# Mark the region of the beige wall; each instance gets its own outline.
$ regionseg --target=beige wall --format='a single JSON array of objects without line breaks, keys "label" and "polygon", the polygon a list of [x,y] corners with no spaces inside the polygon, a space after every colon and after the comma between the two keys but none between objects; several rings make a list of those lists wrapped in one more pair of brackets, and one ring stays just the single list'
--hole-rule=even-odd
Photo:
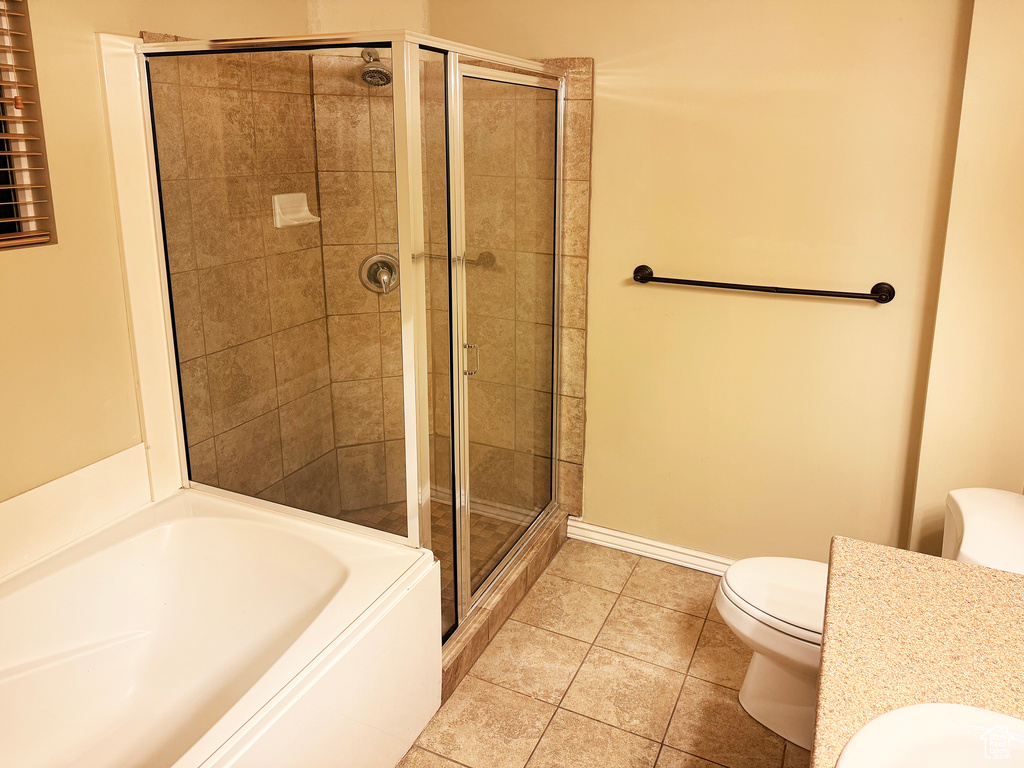
[{"label": "beige wall", "polygon": [[308,0],[308,26],[310,33],[331,33],[376,30],[407,29],[426,33],[428,25],[428,0],[324,0]]},{"label": "beige wall", "polygon": [[977,0],[972,28],[962,118],[926,408],[916,500],[912,545],[925,551],[939,552],[945,495],[950,489],[973,486],[992,487],[1021,492],[1024,481],[1024,316],[1024,145],[1024,85],[1019,74],[1024,71],[1024,5],[1014,0]]},{"label": "beige wall", "polygon": [[198,37],[250,34],[302,34],[307,22],[305,3],[297,0],[164,3],[116,0],[51,0],[32,4],[32,22],[59,245],[0,253],[0,433],[4,443],[0,474],[0,500],[6,499],[128,447],[141,439],[129,343],[94,33],[100,31],[135,35],[143,27]]},{"label": "beige wall", "polygon": [[[825,558],[834,533],[893,544],[899,539],[915,468],[916,425],[923,382],[919,369],[944,236],[970,3],[955,0],[890,2],[582,2],[433,0],[430,11],[431,33],[524,56],[586,55],[596,58],[588,334],[585,518],[592,523],[730,557],[769,554]],[[864,291],[881,279],[895,284],[898,298],[890,306],[634,285],[630,273],[641,262],[668,276]]]}]

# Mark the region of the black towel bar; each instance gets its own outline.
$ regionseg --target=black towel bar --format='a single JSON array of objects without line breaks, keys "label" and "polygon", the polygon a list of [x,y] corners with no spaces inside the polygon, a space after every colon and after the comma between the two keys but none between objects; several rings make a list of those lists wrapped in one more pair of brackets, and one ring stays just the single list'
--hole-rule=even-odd
[{"label": "black towel bar", "polygon": [[662,283],[732,290],[737,290],[796,295],[802,295],[848,299],[871,300],[882,304],[891,302],[895,295],[895,289],[891,284],[883,282],[877,283],[872,287],[870,293],[862,293],[774,287],[669,278],[655,276],[651,267],[644,265],[639,265],[634,269],[633,280],[639,283]]}]

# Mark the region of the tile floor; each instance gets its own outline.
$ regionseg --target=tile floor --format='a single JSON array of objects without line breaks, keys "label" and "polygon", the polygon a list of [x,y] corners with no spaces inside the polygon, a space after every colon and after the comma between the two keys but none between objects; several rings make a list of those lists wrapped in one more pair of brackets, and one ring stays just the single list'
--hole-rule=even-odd
[{"label": "tile floor", "polygon": [[712,604],[719,577],[571,539],[555,558],[453,694],[428,725],[398,768],[715,768],[806,768],[810,754],[764,728],[741,710],[737,693],[751,655],[722,622]]}]

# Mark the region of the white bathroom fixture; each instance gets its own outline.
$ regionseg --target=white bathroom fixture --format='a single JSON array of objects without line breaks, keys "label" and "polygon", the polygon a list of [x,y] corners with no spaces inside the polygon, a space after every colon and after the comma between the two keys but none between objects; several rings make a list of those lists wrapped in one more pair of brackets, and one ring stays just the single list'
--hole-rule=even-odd
[{"label": "white bathroom fixture", "polygon": [[321,218],[312,214],[309,208],[306,193],[290,193],[286,194],[277,194],[273,196],[273,204],[274,226],[278,228],[286,228],[319,222]]},{"label": "white bathroom fixture", "polygon": [[725,571],[716,594],[716,606],[724,622],[754,652],[739,694],[739,701],[748,714],[767,728],[806,749],[810,749],[813,736],[828,567],[824,562],[778,557],[757,557],[737,561]]},{"label": "white bathroom fixture", "polygon": [[850,739],[836,764],[836,768],[902,768],[910,766],[926,766],[930,768],[979,768],[995,764],[1003,766],[1024,766],[1024,721],[1010,716],[975,707],[949,703],[924,703],[905,707],[888,712],[872,720]]},{"label": "white bathroom fixture", "polygon": [[942,555],[947,558],[1006,571],[1024,574],[1024,495],[1008,491],[988,488],[966,488],[952,491],[947,495]]}]

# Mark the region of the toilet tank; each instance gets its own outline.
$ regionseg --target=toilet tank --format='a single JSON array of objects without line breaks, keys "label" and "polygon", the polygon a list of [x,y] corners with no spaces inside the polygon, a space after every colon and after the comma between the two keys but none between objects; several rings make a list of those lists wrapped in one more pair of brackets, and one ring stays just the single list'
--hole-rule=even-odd
[{"label": "toilet tank", "polygon": [[1024,495],[1003,490],[984,488],[967,488],[952,491],[947,495],[942,553],[943,557],[994,568],[1024,574]]}]

